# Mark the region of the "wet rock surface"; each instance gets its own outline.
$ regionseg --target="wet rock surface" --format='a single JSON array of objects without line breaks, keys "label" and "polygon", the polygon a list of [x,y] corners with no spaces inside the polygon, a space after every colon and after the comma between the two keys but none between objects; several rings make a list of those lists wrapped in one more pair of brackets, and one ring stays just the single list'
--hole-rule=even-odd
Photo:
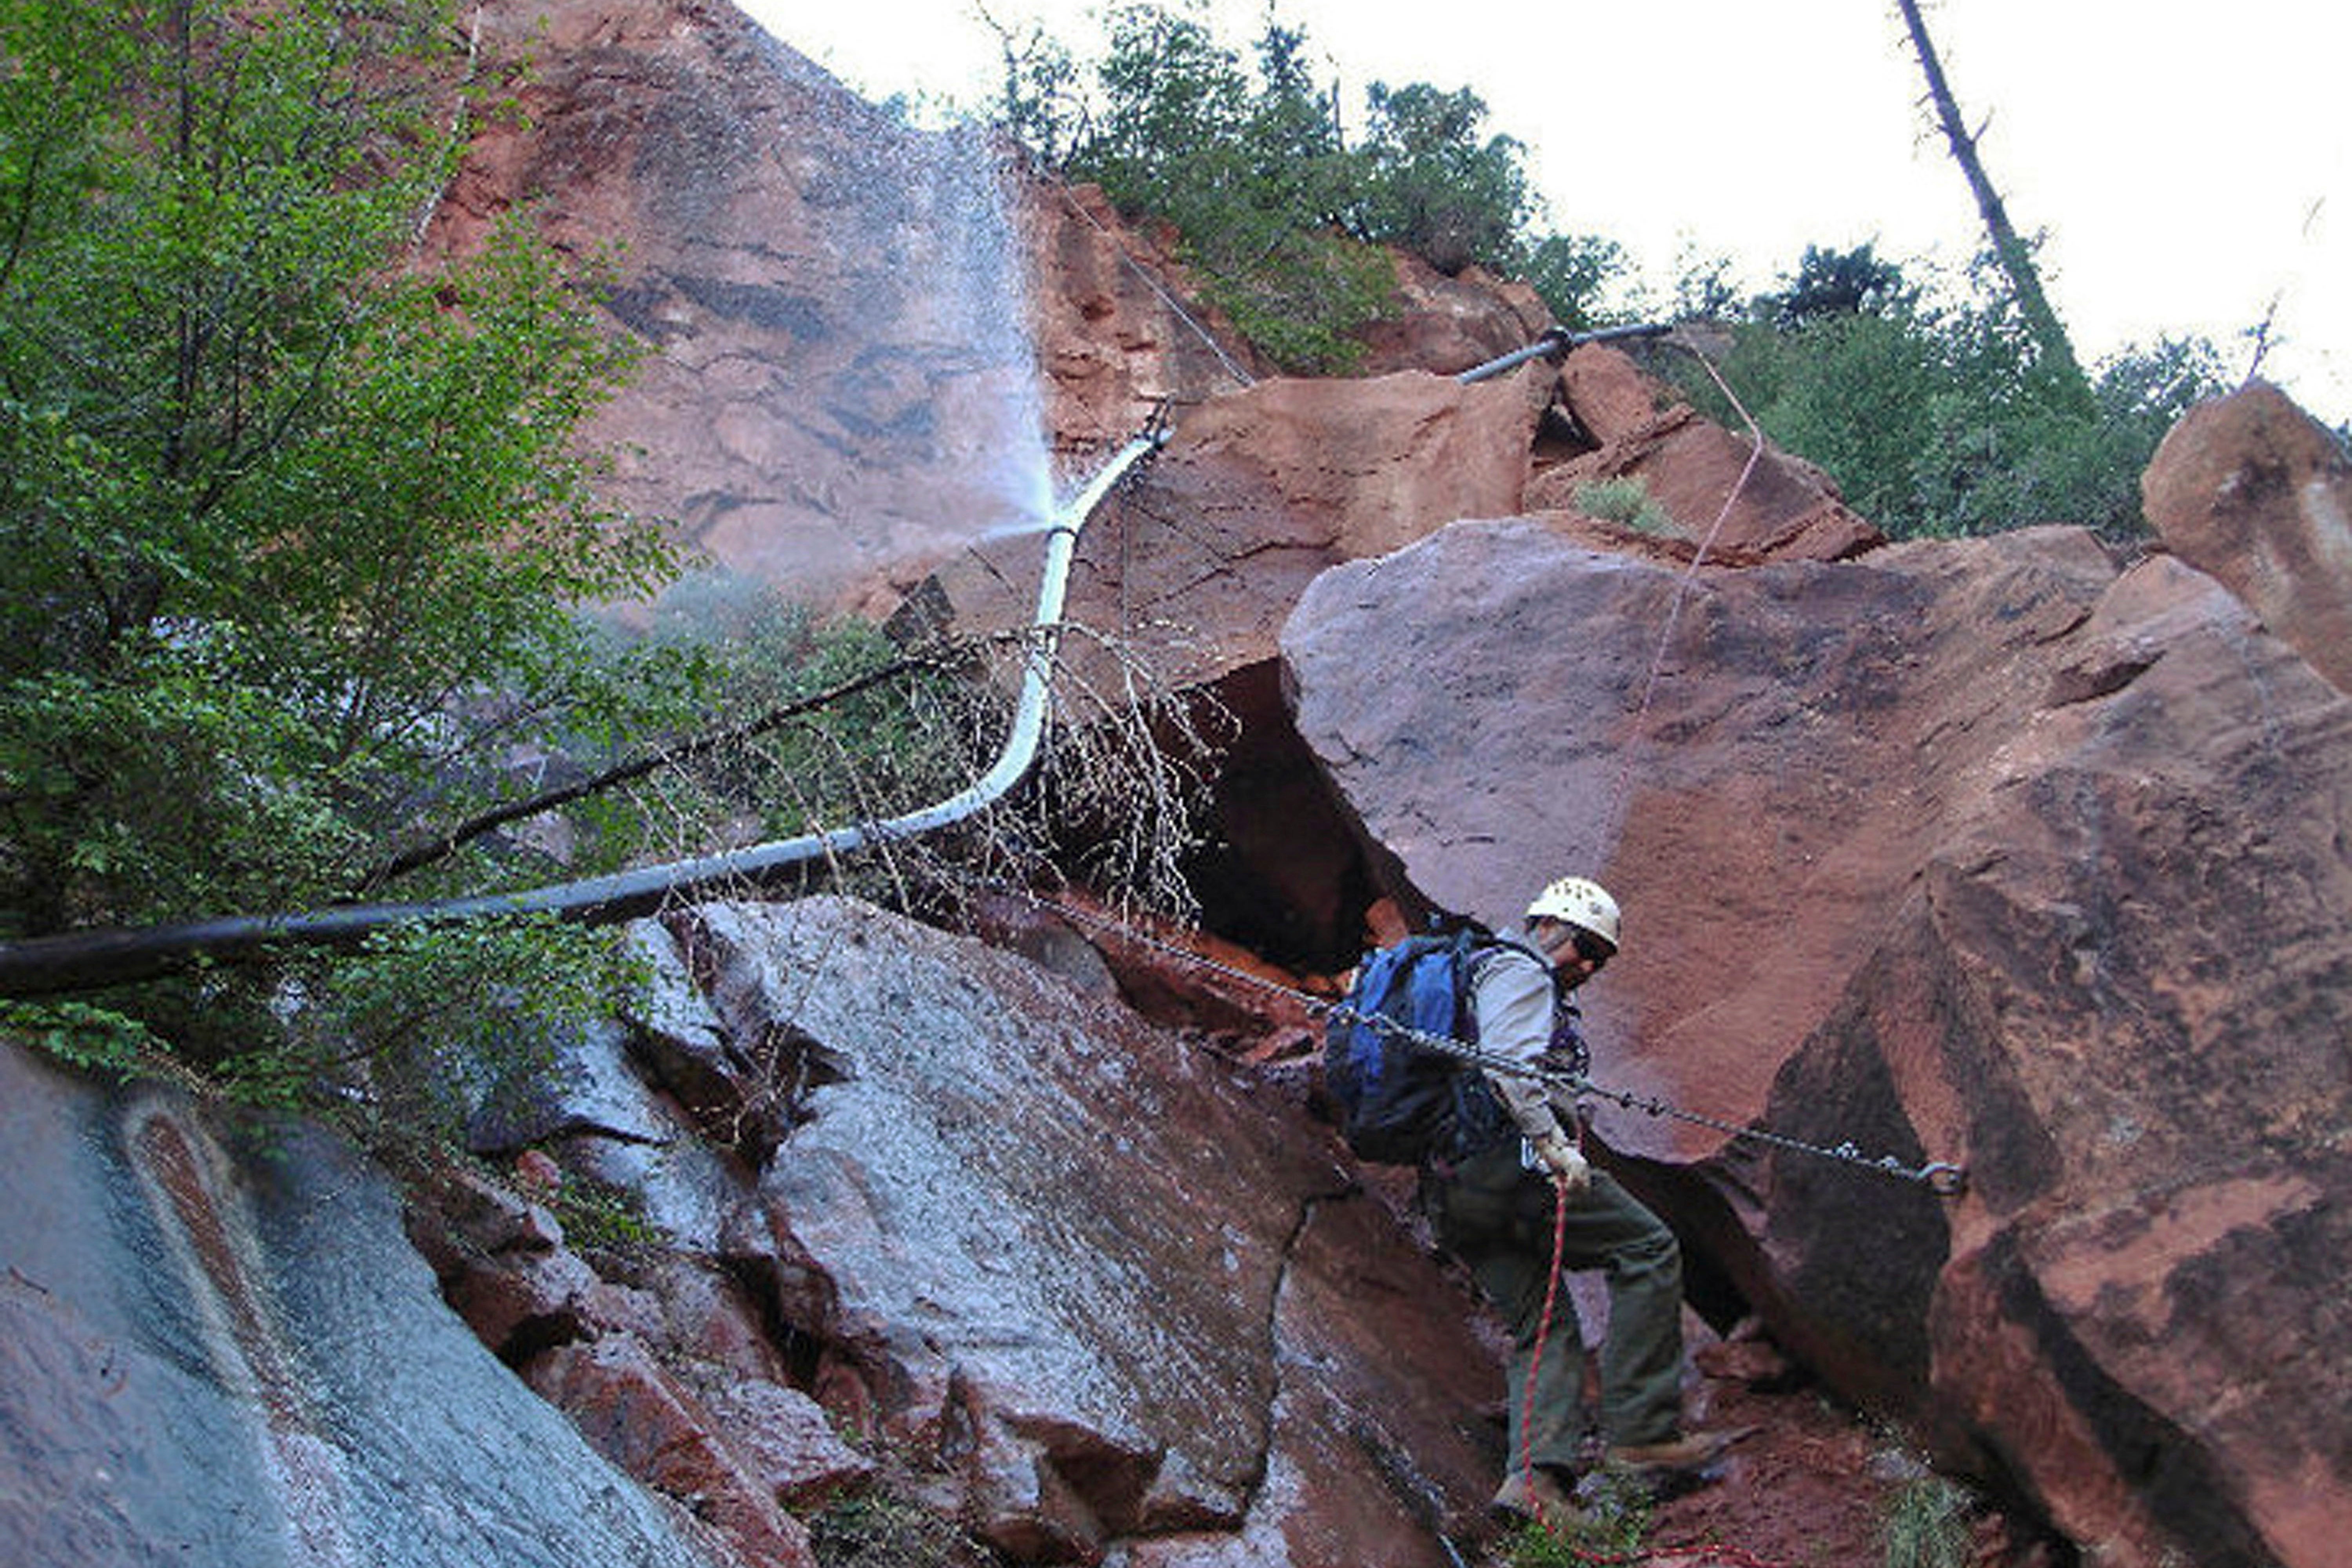
[{"label": "wet rock surface", "polygon": [[672,1511],[597,1456],[562,1416],[503,1368],[446,1306],[402,1233],[397,1197],[384,1179],[333,1142],[298,1128],[275,1128],[265,1144],[231,1137],[182,1098],[152,1088],[111,1091],[60,1074],[9,1043],[0,1046],[0,1138],[10,1151],[12,1199],[0,1215],[0,1444],[10,1480],[0,1491],[0,1560],[50,1568],[167,1563],[220,1568],[356,1563],[454,1568],[491,1559],[522,1568],[566,1568],[619,1558],[660,1568],[708,1568],[725,1563],[690,1519]]},{"label": "wet rock surface", "polygon": [[[628,385],[587,424],[588,443],[620,456],[601,490],[611,502],[668,521],[718,569],[827,606],[879,595],[992,529],[1034,523],[1053,477],[1025,316],[1026,263],[1001,184],[1001,152],[980,134],[919,133],[846,90],[726,4],[694,0],[618,6],[604,0],[492,0],[476,13],[483,69],[512,82],[524,116],[484,116],[424,239],[427,258],[478,252],[497,223],[520,212],[565,251],[610,263],[604,310],[646,353]],[[678,600],[677,613],[717,613],[727,598],[713,605]]]},{"label": "wet rock surface", "polygon": [[[1557,868],[1595,870],[1627,901],[1629,945],[1592,994],[1604,1139],[1622,1176],[1678,1224],[1692,1267],[1695,1418],[1757,1427],[1709,1487],[1658,1505],[1652,1561],[1871,1562],[1881,1510],[1931,1456],[2008,1508],[1973,1524],[1979,1564],[2334,1563],[2352,1458],[2344,1371],[2348,801],[2341,445],[2261,386],[2184,421],[2145,488],[2169,554],[2125,562],[2077,529],[1889,547],[1808,467],[1690,415],[1610,350],[1465,389],[1449,374],[1542,329],[1522,295],[1408,269],[1360,379],[1285,383],[1232,347],[1158,237],[1124,232],[1097,194],[1016,180],[1017,238],[984,145],[910,135],[718,4],[493,3],[481,9],[491,59],[536,53],[523,122],[485,122],[426,238],[429,254],[465,252],[524,197],[561,245],[626,241],[607,308],[653,357],[593,434],[625,447],[611,499],[674,520],[728,569],[882,613],[901,600],[966,633],[1027,620],[1037,541],[975,535],[1034,520],[1047,479],[1173,406],[1171,447],[1083,542],[1068,687],[1079,721],[1118,706],[1127,673],[1232,719],[1213,818],[1223,858],[1194,867],[1214,934],[1155,933],[1229,966],[1309,985],[1428,903],[1505,920]],[[405,1241],[382,1179],[310,1131],[256,1151],[170,1095],[102,1089],[0,1053],[0,1119],[18,1176],[0,1250],[0,1559],[44,1563],[801,1563],[816,1551],[805,1523],[846,1496],[909,1500],[1020,1561],[1418,1566],[1487,1552],[1504,1390],[1477,1311],[1411,1226],[1408,1177],[1348,1166],[1315,1112],[1312,1017],[1086,922],[999,910],[974,942],[841,900],[690,910],[630,931],[660,979],[629,1027],[560,1043],[558,1072],[476,1119],[477,1168],[416,1190]],[[1970,1171],[1959,1201],[1641,1110],[1649,1096],[1738,1125]],[[1586,513],[1582,488],[1636,479],[1674,525],[1654,536]]]},{"label": "wet rock surface", "polygon": [[[709,905],[692,915],[679,940],[712,977],[713,1005],[740,1030],[788,1022],[845,1063],[758,1180],[759,1233],[741,1241],[736,1265],[774,1299],[778,1317],[821,1348],[812,1384],[838,1422],[887,1435],[983,1538],[1024,1559],[1087,1559],[1125,1538],[1153,1541],[1158,1561],[1183,1562],[1239,1534],[1273,1532],[1297,1563],[1437,1561],[1426,1533],[1397,1534],[1400,1510],[1346,1429],[1381,1427],[1377,1444],[1446,1496],[1462,1496],[1486,1462],[1460,1395],[1402,1399],[1406,1387],[1457,1388],[1481,1366],[1464,1303],[1412,1248],[1371,1243],[1394,1224],[1352,1187],[1322,1136],[1301,1136],[1297,1106],[1217,1058],[1020,960],[844,900],[813,899],[782,909]],[[1396,1310],[1335,1323],[1319,1303],[1352,1280],[1376,1281]],[[1371,1557],[1331,1554],[1366,1534],[1391,1537]],[[1302,1466],[1319,1479],[1303,1489],[1283,1479]]]}]

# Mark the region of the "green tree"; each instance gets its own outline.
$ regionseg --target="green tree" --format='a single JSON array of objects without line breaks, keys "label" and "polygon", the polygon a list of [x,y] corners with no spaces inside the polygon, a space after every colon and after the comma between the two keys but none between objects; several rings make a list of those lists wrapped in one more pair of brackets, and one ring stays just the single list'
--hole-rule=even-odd
[{"label": "green tree", "polygon": [[[629,360],[591,314],[593,279],[568,274],[547,247],[509,231],[476,263],[433,274],[415,266],[411,238],[455,165],[460,66],[445,7],[425,1],[0,0],[0,535],[12,590],[0,603],[0,939],[85,926],[309,907],[340,895],[425,810],[491,783],[504,756],[608,729],[625,710],[625,666],[594,659],[576,604],[652,589],[673,566],[654,529],[600,509],[573,434]],[[268,1009],[226,1007],[200,978],[174,1016],[192,1030],[268,1029]]]},{"label": "green tree", "polygon": [[1108,47],[1097,73],[1100,104],[1069,153],[1068,173],[1098,182],[1125,212],[1162,216],[1178,228],[1183,258],[1202,277],[1205,292],[1251,341],[1285,366],[1307,370],[1345,370],[1360,352],[1349,334],[1385,305],[1393,282],[1387,260],[1339,231],[1332,215],[1349,201],[1357,176],[1303,64],[1303,35],[1269,22],[1259,40],[1255,74],[1198,18],[1148,5],[1128,5],[1110,13]]},{"label": "green tree", "polygon": [[1286,370],[1343,372],[1361,355],[1355,333],[1392,302],[1395,271],[1382,247],[1415,253],[1449,274],[1473,263],[1528,276],[1565,322],[1588,324],[1608,275],[1622,268],[1622,255],[1605,240],[1530,235],[1535,211],[1517,141],[1485,132],[1486,104],[1471,90],[1374,85],[1362,144],[1346,143],[1336,90],[1319,86],[1309,66],[1306,34],[1269,15],[1248,58],[1218,40],[1196,0],[1171,7],[1135,2],[1107,16],[1108,46],[1086,91],[1066,51],[1004,33],[1003,122],[1042,163],[1100,184],[1125,213],[1165,218],[1180,234],[1182,258],[1244,335]]},{"label": "green tree", "polygon": [[1204,22],[1145,5],[1125,5],[1108,13],[1109,47],[1097,73],[1104,103],[1092,133],[1075,154],[1076,162],[1120,201],[1172,216],[1231,195],[1234,186],[1250,174],[1241,158],[1249,89],[1248,77],[1233,51],[1219,44]]},{"label": "green tree", "polygon": [[1617,242],[1601,237],[1548,234],[1530,246],[1520,270],[1561,326],[1582,331],[1602,324],[1602,296],[1630,268],[1625,251]]},{"label": "green tree", "polygon": [[1466,88],[1449,92],[1419,83],[1394,89],[1376,82],[1370,90],[1370,122],[1364,153],[1370,170],[1358,226],[1366,237],[1413,251],[1450,276],[1475,263],[1508,269],[1518,261],[1522,231],[1533,210],[1523,164],[1525,147],[1512,137],[1481,135],[1487,110],[1482,99]]},{"label": "green tree", "polygon": [[[1780,287],[1757,296],[1747,307],[1724,371],[1771,438],[1826,468],[1854,509],[1895,536],[1978,533],[2045,521],[2079,522],[2119,542],[2143,532],[2138,479],[2166,430],[2195,402],[2218,391],[2218,362],[2209,344],[2174,341],[2122,354],[2098,371],[2085,394],[2066,367],[2053,366],[1997,272],[1980,268],[1967,296],[1957,302],[1932,297],[1865,247],[1846,253],[1812,247]],[[1712,387],[1693,378],[1685,388],[1710,412],[1728,418]]]},{"label": "green tree", "polygon": [[1078,66],[1066,47],[1034,24],[1017,30],[997,21],[982,8],[980,16],[997,36],[1002,71],[994,112],[1013,140],[1045,166],[1059,166],[1067,156],[1079,132],[1086,109]]},{"label": "green tree", "polygon": [[1780,328],[1794,329],[1825,319],[1869,314],[1881,315],[1916,304],[1917,292],[1904,277],[1899,265],[1878,258],[1872,245],[1866,244],[1844,252],[1808,245],[1793,276],[1782,289],[1760,297],[1757,308]]},{"label": "green tree", "polygon": [[404,268],[406,239],[452,167],[447,116],[429,114],[438,8],[404,2],[362,9],[316,0],[254,8],[205,0],[9,0],[0,26],[0,525],[16,589],[0,606],[0,903],[16,933],[317,898],[398,823],[415,791],[580,698],[578,600],[650,586],[667,563],[652,533],[598,510],[571,435],[626,363],[545,248],[509,234],[476,265],[432,278]]}]

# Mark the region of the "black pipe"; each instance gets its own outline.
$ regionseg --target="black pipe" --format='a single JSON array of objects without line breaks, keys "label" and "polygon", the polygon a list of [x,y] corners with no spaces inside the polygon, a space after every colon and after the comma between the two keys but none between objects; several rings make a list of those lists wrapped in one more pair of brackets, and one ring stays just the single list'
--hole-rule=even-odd
[{"label": "black pipe", "polygon": [[1570,332],[1562,328],[1553,328],[1530,344],[1457,374],[1457,382],[1466,384],[1493,377],[1536,358],[1561,359],[1571,349],[1590,343],[1663,336],[1674,330],[1667,324],[1635,324],[1600,329],[1584,332]]}]

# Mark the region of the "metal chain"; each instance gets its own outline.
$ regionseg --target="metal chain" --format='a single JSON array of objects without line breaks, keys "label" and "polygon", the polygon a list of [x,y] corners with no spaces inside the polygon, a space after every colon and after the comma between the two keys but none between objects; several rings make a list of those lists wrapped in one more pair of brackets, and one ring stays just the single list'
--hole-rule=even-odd
[{"label": "metal chain", "polygon": [[1632,1110],[1700,1126],[1737,1140],[1846,1164],[1924,1186],[1939,1197],[1959,1197],[1968,1189],[1965,1167],[1938,1161],[1912,1167],[1891,1154],[1870,1156],[1851,1141],[1823,1145],[1750,1125],[1738,1124],[1676,1106],[1664,1099],[1611,1089],[1583,1074],[1559,1071],[1486,1051],[1453,1037],[1433,1035],[1381,1016],[1370,1014],[1244,970],[1157,937],[1101,913],[1068,907],[1000,879],[980,884],[1021,900],[1044,911],[1112,932],[1126,941],[1301,1005],[1311,1016],[1363,1023],[1423,1049],[1456,1058],[1487,1072],[1534,1080],[1573,1096],[1592,1098]]},{"label": "metal chain", "polygon": [[[1491,1073],[1536,1080],[1553,1089],[1702,1127],[1731,1139],[1847,1164],[1921,1185],[1940,1197],[1958,1197],[1967,1191],[1967,1172],[1959,1164],[1937,1162],[1911,1167],[1891,1154],[1871,1157],[1851,1141],[1826,1145],[1685,1110],[1656,1096],[1643,1096],[1597,1084],[1586,1074],[1545,1068],[1481,1050],[1465,1041],[1421,1032],[1387,1017],[1370,1015],[1217,961],[1192,950],[1156,938],[1108,916],[1067,907],[1002,880],[958,878],[1013,896],[1065,919],[1110,931],[1127,941],[1300,1004],[1310,1015],[1364,1023],[1423,1049],[1454,1058]],[[1767,444],[1759,426],[1706,354],[1692,351],[1746,422],[1751,439],[1750,456],[1683,578],[1643,689],[1641,711],[1645,712],[1665,658],[1675,618],[1699,566],[1748,481]],[[1165,418],[1165,403],[1152,419],[1155,426]],[[1228,361],[1227,365],[1245,384],[1248,378]],[[1096,220],[1072,199],[1071,205],[1090,221]]]}]

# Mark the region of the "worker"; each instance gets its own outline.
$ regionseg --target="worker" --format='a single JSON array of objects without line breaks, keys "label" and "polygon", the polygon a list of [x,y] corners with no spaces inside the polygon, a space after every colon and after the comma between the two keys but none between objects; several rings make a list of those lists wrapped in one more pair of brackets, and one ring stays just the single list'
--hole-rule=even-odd
[{"label": "worker", "polygon": [[[1439,1243],[1466,1267],[1509,1331],[1509,1468],[1493,1503],[1497,1511],[1557,1520],[1574,1517],[1573,1489],[1584,1455],[1582,1347],[1571,1304],[1557,1297],[1551,1332],[1540,1333],[1553,1275],[1555,1218],[1565,1226],[1557,1266],[1604,1274],[1610,1316],[1600,1354],[1601,1428],[1608,1463],[1652,1479],[1702,1479],[1729,1439],[1684,1426],[1680,1412],[1682,1284],[1678,1245],[1668,1226],[1583,1154],[1581,1117],[1571,1093],[1529,1077],[1491,1070],[1485,1074],[1516,1129],[1456,1159],[1424,1165],[1423,1199]],[[1493,945],[1477,959],[1469,982],[1481,1051],[1553,1074],[1582,1077],[1588,1059],[1573,997],[1618,952],[1622,916],[1616,900],[1594,880],[1569,876],[1547,885],[1529,905],[1517,942]]]}]

